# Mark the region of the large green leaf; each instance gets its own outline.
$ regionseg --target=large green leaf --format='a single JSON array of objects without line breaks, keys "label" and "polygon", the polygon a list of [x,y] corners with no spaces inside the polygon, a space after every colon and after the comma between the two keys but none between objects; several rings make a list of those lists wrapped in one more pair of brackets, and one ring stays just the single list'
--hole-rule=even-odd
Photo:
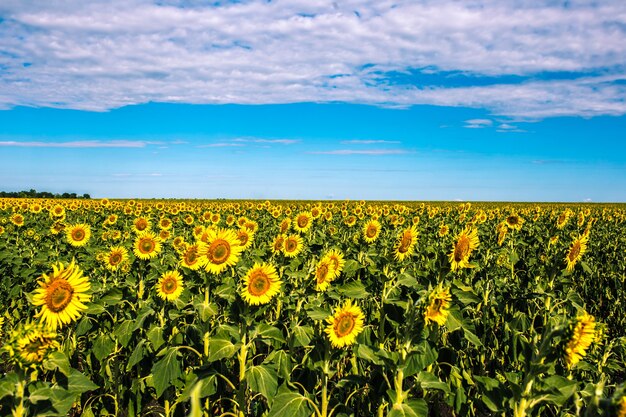
[{"label": "large green leaf", "polygon": [[72,369],[70,374],[68,378],[68,391],[74,394],[81,394],[85,392],[95,390],[99,388],[98,385],[94,384],[89,378],[77,370]]},{"label": "large green leaf", "polygon": [[126,347],[132,337],[135,324],[135,322],[130,320],[125,320],[117,325],[113,333],[115,337],[119,342],[122,346]]},{"label": "large green leaf", "polygon": [[423,399],[415,399],[402,404],[395,404],[387,415],[389,417],[428,417],[428,407],[426,403]]},{"label": "large green leaf", "polygon": [[284,343],[285,341],[282,331],[276,327],[263,323],[256,326],[253,336],[254,337],[269,338]]},{"label": "large green leaf", "polygon": [[55,351],[49,355],[47,359],[43,364],[44,369],[50,370],[54,370],[58,369],[62,373],[69,377],[71,369],[69,361],[67,357],[64,353],[59,351]]},{"label": "large green leaf", "polygon": [[0,399],[6,396],[11,396],[15,394],[15,392],[19,378],[17,374],[12,372],[3,377],[0,381]]},{"label": "large green leaf", "polygon": [[174,348],[167,348],[161,359],[153,365],[152,370],[153,383],[158,397],[160,397],[165,390],[170,386],[173,381],[182,376],[180,363],[177,358],[178,351]]},{"label": "large green leaf", "polygon": [[226,339],[213,337],[209,341],[209,353],[208,358],[209,362],[211,362],[226,358],[230,358],[236,353],[240,346],[240,344],[233,344],[230,340]]},{"label": "large green leaf", "polygon": [[278,386],[278,377],[275,370],[265,365],[250,366],[246,372],[246,380],[249,386],[252,391],[259,392],[269,401],[275,396]]},{"label": "large green leaf", "polygon": [[358,299],[363,299],[369,297],[370,293],[366,289],[364,284],[360,281],[352,281],[337,288],[338,292],[344,296],[349,298]]},{"label": "large green leaf", "polygon": [[268,417],[309,417],[312,413],[312,409],[306,397],[297,392],[288,391],[281,393],[275,397],[269,412]]}]

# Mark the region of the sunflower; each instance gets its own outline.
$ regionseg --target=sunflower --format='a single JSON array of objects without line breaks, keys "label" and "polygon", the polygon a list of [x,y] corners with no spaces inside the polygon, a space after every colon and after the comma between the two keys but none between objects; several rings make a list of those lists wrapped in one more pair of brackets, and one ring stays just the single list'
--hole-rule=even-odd
[{"label": "sunflower", "polygon": [[505,220],[508,227],[514,230],[519,231],[521,230],[522,225],[524,222],[523,218],[516,214],[511,214]]},{"label": "sunflower", "polygon": [[566,269],[569,273],[573,270],[575,265],[586,251],[589,236],[584,234],[574,239],[565,258],[566,265]]},{"label": "sunflower", "polygon": [[172,226],[173,223],[172,220],[166,217],[162,217],[159,221],[158,226],[161,230],[170,230]]},{"label": "sunflower", "polygon": [[402,261],[413,253],[415,246],[417,242],[417,230],[415,226],[413,226],[403,230],[399,237],[398,241],[395,248],[395,254],[394,256],[397,260]]},{"label": "sunflower", "polygon": [[140,259],[144,260],[148,260],[156,257],[161,251],[161,239],[156,236],[158,235],[148,230],[137,235],[134,242],[134,247],[133,251],[136,256]]},{"label": "sunflower", "polygon": [[301,212],[295,217],[295,221],[293,223],[293,228],[297,231],[301,233],[305,233],[311,229],[312,223],[312,217],[311,213],[307,212]]},{"label": "sunflower", "polygon": [[90,284],[87,278],[82,276],[82,272],[73,260],[66,268],[62,263],[53,266],[53,271],[50,275],[42,274],[43,281],[39,282],[40,287],[35,292],[32,301],[35,306],[43,306],[37,315],[53,330],[54,330],[77,319],[82,311],[87,309],[84,302],[89,301],[91,296],[87,292],[90,288]]},{"label": "sunflower", "polygon": [[158,296],[164,300],[171,301],[177,300],[180,296],[183,290],[183,282],[181,274],[177,271],[170,271],[162,274],[159,280],[156,285],[156,291]]},{"label": "sunflower", "polygon": [[558,216],[557,221],[557,229],[562,229],[565,227],[573,213],[569,208],[562,213]]},{"label": "sunflower", "polygon": [[110,250],[104,257],[105,265],[106,268],[111,271],[115,271],[119,269],[122,265],[122,264],[128,260],[128,252],[126,248],[119,246],[113,246]]},{"label": "sunflower", "polygon": [[284,242],[286,238],[286,236],[282,234],[277,235],[272,242],[271,246],[271,250],[273,254],[277,254],[283,251],[284,246]]},{"label": "sunflower", "polygon": [[449,232],[449,228],[447,225],[443,224],[440,225],[438,232],[439,237],[443,237],[447,235]]},{"label": "sunflower", "polygon": [[50,216],[53,218],[61,218],[65,216],[65,209],[62,205],[58,204],[54,204],[56,205],[50,211]]},{"label": "sunflower", "polygon": [[181,255],[180,265],[191,270],[197,270],[204,265],[204,258],[199,255],[200,249],[201,246],[205,246],[204,242],[198,242],[194,244],[186,244],[184,249]]},{"label": "sunflower", "polygon": [[327,318],[328,325],[325,330],[329,337],[332,346],[339,348],[355,343],[357,335],[362,332],[364,325],[364,314],[358,306],[352,304],[351,300],[347,300],[343,307],[336,308],[334,315]]},{"label": "sunflower", "polygon": [[69,225],[65,228],[65,232],[67,240],[70,245],[77,247],[83,246],[87,244],[91,236],[91,230],[89,225],[85,224],[76,224],[74,225]]},{"label": "sunflower", "polygon": [[283,252],[285,256],[292,258],[296,256],[302,251],[303,247],[303,242],[302,238],[298,235],[293,234],[286,237],[284,241],[283,248]]},{"label": "sunflower", "polygon": [[150,220],[146,217],[139,217],[134,220],[133,225],[133,230],[137,233],[141,233],[145,231],[149,231],[151,228],[151,224]]},{"label": "sunflower", "polygon": [[239,244],[236,232],[230,229],[220,229],[216,230],[209,230],[207,236],[206,245],[202,245],[199,249],[199,255],[203,257],[204,266],[207,271],[214,274],[218,274],[225,270],[228,266],[232,266],[236,264],[243,249]]},{"label": "sunflower", "polygon": [[325,291],[334,277],[334,262],[325,257],[320,260],[316,266],[314,275],[316,280],[316,291]]},{"label": "sunflower", "polygon": [[427,325],[434,321],[441,326],[445,324],[449,313],[449,308],[451,300],[452,299],[448,288],[443,289],[439,288],[431,292],[429,296],[429,303],[424,314],[425,324]]},{"label": "sunflower", "polygon": [[10,359],[25,367],[32,367],[42,363],[50,353],[59,349],[60,345],[57,339],[57,332],[40,323],[26,323],[15,329],[8,335],[10,340],[1,349],[8,353]]},{"label": "sunflower", "polygon": [[24,217],[23,215],[18,213],[14,213],[10,218],[11,221],[15,226],[20,227],[24,225]]},{"label": "sunflower", "polygon": [[571,335],[565,347],[565,360],[568,368],[572,368],[577,363],[586,355],[586,351],[596,338],[596,325],[594,317],[584,312],[583,314],[577,317],[576,323],[571,331]]},{"label": "sunflower", "polygon": [[626,417],[626,395],[624,396],[622,396],[618,403],[617,408],[617,417]]},{"label": "sunflower", "polygon": [[343,270],[345,264],[344,255],[340,250],[336,249],[331,249],[323,258],[330,260],[332,264],[332,268],[333,272],[331,280],[338,278]]},{"label": "sunflower", "polygon": [[355,226],[357,221],[357,217],[353,215],[350,215],[345,218],[344,223],[346,225],[349,227],[351,227]]},{"label": "sunflower", "polygon": [[453,272],[458,269],[471,267],[468,261],[473,250],[474,250],[479,246],[479,242],[477,229],[471,229],[467,227],[457,236],[457,240],[452,251],[449,255],[449,259],[451,264],[451,269]]},{"label": "sunflower", "polygon": [[279,228],[281,234],[285,234],[289,229],[291,224],[291,219],[287,217],[281,221]]},{"label": "sunflower", "polygon": [[379,221],[374,219],[372,219],[364,224],[363,229],[363,234],[364,240],[368,243],[372,243],[376,241],[380,234],[381,230],[381,225]]},{"label": "sunflower", "polygon": [[239,244],[242,248],[243,251],[252,245],[254,237],[254,233],[249,231],[249,230],[244,227],[245,228],[240,228],[237,232],[237,238],[239,242]]},{"label": "sunflower", "polygon": [[282,283],[277,273],[276,269],[272,264],[266,263],[255,263],[253,267],[249,269],[244,278],[243,287],[241,294],[243,299],[250,305],[267,304],[279,291]]}]

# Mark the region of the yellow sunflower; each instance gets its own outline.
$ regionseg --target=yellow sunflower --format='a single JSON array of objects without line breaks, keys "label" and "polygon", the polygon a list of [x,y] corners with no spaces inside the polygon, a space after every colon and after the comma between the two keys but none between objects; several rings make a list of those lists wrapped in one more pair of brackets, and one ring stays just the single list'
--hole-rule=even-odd
[{"label": "yellow sunflower", "polygon": [[177,271],[170,271],[162,274],[159,280],[156,285],[156,291],[158,296],[164,300],[171,301],[177,300],[180,296],[183,290],[183,282],[181,274]]},{"label": "yellow sunflower", "polygon": [[301,233],[305,233],[311,229],[312,223],[312,217],[311,213],[307,212],[301,212],[295,217],[295,221],[293,223],[293,228],[297,231]]},{"label": "yellow sunflower", "polygon": [[626,396],[622,396],[618,403],[617,410],[617,417],[626,417]]},{"label": "yellow sunflower", "polygon": [[11,221],[15,226],[20,227],[24,225],[24,217],[23,215],[18,213],[14,213],[10,218]]},{"label": "yellow sunflower", "polygon": [[55,204],[53,208],[50,211],[50,216],[53,218],[61,218],[65,216],[65,208],[61,205],[59,204]]},{"label": "yellow sunflower", "polygon": [[111,271],[115,271],[119,269],[128,259],[128,252],[126,248],[119,246],[115,246],[110,248],[110,251],[105,255],[104,259],[106,268]]},{"label": "yellow sunflower", "polygon": [[173,224],[172,220],[166,217],[162,217],[159,221],[158,226],[161,230],[169,230],[172,228],[172,224]]},{"label": "yellow sunflower", "polygon": [[434,322],[441,326],[445,324],[448,316],[450,303],[452,299],[448,288],[443,289],[439,288],[431,292],[429,296],[429,303],[424,314],[425,324],[427,325]]},{"label": "yellow sunflower", "polygon": [[364,224],[363,229],[363,234],[364,240],[368,243],[372,243],[376,241],[380,234],[381,230],[381,225],[379,221],[374,219],[372,219]]},{"label": "yellow sunflower", "polygon": [[338,278],[343,270],[345,263],[344,255],[340,250],[336,249],[330,249],[323,258],[330,260],[332,264],[332,269],[333,273],[331,277],[331,280]]},{"label": "yellow sunflower", "polygon": [[439,237],[445,237],[449,232],[449,228],[447,225],[443,224],[439,227],[439,229],[438,233]]},{"label": "yellow sunflower", "polygon": [[53,266],[53,271],[50,275],[42,274],[43,281],[39,282],[40,287],[35,292],[32,301],[35,306],[43,306],[36,316],[41,318],[52,330],[55,330],[63,325],[75,320],[79,317],[81,312],[87,309],[84,302],[89,301],[91,296],[87,292],[90,288],[90,284],[87,278],[82,276],[82,272],[73,260],[66,268],[61,262]]},{"label": "yellow sunflower", "polygon": [[399,237],[398,241],[395,248],[395,259],[402,261],[413,253],[415,245],[416,245],[418,236],[416,227],[412,226],[403,230]]},{"label": "yellow sunflower", "polygon": [[59,349],[60,345],[57,339],[57,332],[40,323],[27,323],[21,325],[10,333],[8,342],[1,348],[8,353],[10,359],[25,367],[31,367],[42,363],[50,353]]},{"label": "yellow sunflower", "polygon": [[151,230],[151,224],[150,220],[146,217],[139,217],[134,220],[133,225],[133,229],[136,233],[140,233]]},{"label": "yellow sunflower", "polygon": [[333,347],[340,348],[355,343],[357,335],[361,333],[364,328],[364,315],[358,305],[353,305],[350,299],[343,306],[336,309],[334,315],[326,319],[328,324],[324,331],[327,333]]},{"label": "yellow sunflower", "polygon": [[563,229],[566,225],[573,214],[573,212],[568,208],[558,216],[557,221],[557,229]]},{"label": "yellow sunflower", "polygon": [[91,236],[91,230],[89,225],[85,224],[76,224],[74,225],[69,225],[65,228],[65,232],[67,240],[70,245],[77,247],[83,246],[87,244]]},{"label": "yellow sunflower", "polygon": [[325,257],[320,260],[316,266],[314,273],[316,281],[316,291],[325,291],[334,277],[334,262],[328,258]]},{"label": "yellow sunflower", "polygon": [[139,259],[148,260],[154,258],[161,252],[162,248],[161,243],[161,239],[156,236],[158,235],[148,230],[137,235],[136,239],[135,237],[133,252]]},{"label": "yellow sunflower", "polygon": [[511,214],[505,219],[506,223],[509,228],[518,231],[520,231],[522,226],[524,222],[523,218],[516,214]]},{"label": "yellow sunflower", "polygon": [[284,242],[286,238],[286,236],[281,234],[277,235],[272,242],[271,246],[271,250],[273,254],[277,254],[283,251],[284,246]]},{"label": "yellow sunflower", "polygon": [[181,255],[180,265],[191,270],[197,270],[201,268],[204,264],[204,258],[199,254],[201,246],[207,246],[202,242],[198,242],[194,244],[186,244],[184,249]]},{"label": "yellow sunflower", "polygon": [[254,233],[249,231],[249,230],[244,227],[245,228],[240,228],[237,232],[237,238],[242,249],[243,250],[244,250],[251,246],[253,242],[254,238]]},{"label": "yellow sunflower", "polygon": [[207,236],[206,245],[202,245],[199,249],[199,255],[203,257],[204,267],[206,271],[214,274],[218,274],[225,270],[228,266],[234,266],[238,261],[243,248],[239,244],[236,232],[230,229],[220,229],[216,230],[209,230]]},{"label": "yellow sunflower", "polygon": [[267,304],[279,291],[282,283],[277,273],[276,269],[272,264],[266,263],[255,263],[253,267],[249,269],[244,278],[243,287],[241,294],[243,299],[250,305]]},{"label": "yellow sunflower", "polygon": [[298,235],[293,234],[286,237],[283,244],[283,251],[284,255],[291,258],[296,256],[302,251],[303,247],[303,239]]},{"label": "yellow sunflower", "polygon": [[574,239],[570,247],[567,255],[565,259],[566,265],[566,270],[570,273],[574,268],[575,264],[580,260],[582,256],[586,251],[589,236],[584,234]]},{"label": "yellow sunflower", "polygon": [[475,228],[470,230],[467,226],[457,237],[457,240],[452,251],[449,255],[449,260],[451,265],[451,269],[453,272],[459,269],[471,267],[468,261],[473,250],[475,250],[479,245],[478,232]]},{"label": "yellow sunflower", "polygon": [[285,234],[289,229],[291,224],[291,219],[287,217],[282,220],[279,227],[280,231],[281,234]]},{"label": "yellow sunflower", "polygon": [[586,354],[587,350],[596,338],[596,327],[595,318],[585,312],[577,318],[576,323],[571,331],[571,335],[565,347],[565,361],[569,369],[581,360]]}]

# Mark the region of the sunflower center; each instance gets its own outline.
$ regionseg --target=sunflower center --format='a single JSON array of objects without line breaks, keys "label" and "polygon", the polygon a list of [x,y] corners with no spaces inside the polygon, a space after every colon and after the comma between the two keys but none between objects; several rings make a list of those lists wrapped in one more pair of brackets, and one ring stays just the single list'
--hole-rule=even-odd
[{"label": "sunflower center", "polygon": [[144,219],[139,219],[135,224],[137,230],[142,231],[146,229],[148,225],[147,221]]},{"label": "sunflower center", "polygon": [[186,263],[190,265],[195,263],[198,260],[197,251],[195,248],[190,248],[185,254],[184,258]]},{"label": "sunflower center", "polygon": [[244,232],[242,234],[241,231],[238,235],[238,239],[243,247],[249,240],[249,236],[248,234]]},{"label": "sunflower center", "polygon": [[409,233],[405,233],[402,237],[398,250],[398,252],[402,253],[406,253],[409,249],[412,241],[411,236]]},{"label": "sunflower center", "polygon": [[573,244],[569,254],[569,260],[573,262],[578,256],[580,254],[581,248],[580,242],[577,241],[573,243]]},{"label": "sunflower center", "polygon": [[227,261],[229,257],[231,252],[229,243],[222,239],[218,239],[211,243],[208,249],[208,256],[211,262],[215,264],[221,264]]},{"label": "sunflower center", "polygon": [[76,229],[72,231],[71,235],[73,240],[78,241],[80,241],[84,239],[85,237],[85,231],[81,229]]},{"label": "sunflower center", "polygon": [[285,242],[285,250],[288,252],[292,252],[296,250],[297,248],[297,241],[296,241],[293,239],[287,239]]},{"label": "sunflower center", "polygon": [[109,258],[109,264],[114,266],[119,264],[122,260],[122,256],[120,253],[116,252],[116,253],[111,254]]},{"label": "sunflower center", "polygon": [[329,269],[328,264],[324,263],[324,264],[320,265],[317,270],[317,283],[320,284],[326,281],[329,271]]},{"label": "sunflower center", "polygon": [[308,224],[308,218],[305,216],[300,216],[297,221],[298,226],[301,228],[305,228]]},{"label": "sunflower center", "polygon": [[436,312],[439,312],[442,306],[443,302],[441,299],[437,298],[435,298],[432,303],[431,309]]},{"label": "sunflower center", "polygon": [[515,216],[509,216],[506,221],[510,225],[517,225],[518,223],[518,218]]},{"label": "sunflower center", "polygon": [[156,246],[156,242],[153,239],[149,238],[142,238],[139,243],[138,247],[140,252],[146,254],[150,253],[154,251]]},{"label": "sunflower center", "polygon": [[470,244],[469,238],[466,236],[461,236],[458,241],[455,247],[454,255],[454,259],[456,262],[460,262],[469,252]]},{"label": "sunflower center", "polygon": [[254,271],[251,275],[249,281],[248,290],[250,294],[256,297],[262,296],[269,290],[271,285],[269,277],[262,271]]},{"label": "sunflower center", "polygon": [[374,225],[369,225],[366,231],[366,235],[368,238],[372,238],[375,237],[378,230],[376,226]]},{"label": "sunflower center", "polygon": [[274,242],[274,250],[278,250],[277,251],[282,249],[284,241],[284,239],[280,238]]},{"label": "sunflower center", "polygon": [[74,290],[71,284],[66,280],[61,278],[54,281],[47,287],[46,292],[45,301],[48,309],[55,313],[58,313],[64,310],[68,305],[71,302]]},{"label": "sunflower center", "polygon": [[339,337],[343,337],[350,334],[354,328],[356,324],[355,319],[352,314],[347,313],[340,316],[336,321],[334,326],[334,330],[335,334]]},{"label": "sunflower center", "polygon": [[163,293],[168,295],[174,293],[178,287],[178,284],[176,279],[172,277],[166,277],[168,278],[164,279],[161,285],[161,289]]}]

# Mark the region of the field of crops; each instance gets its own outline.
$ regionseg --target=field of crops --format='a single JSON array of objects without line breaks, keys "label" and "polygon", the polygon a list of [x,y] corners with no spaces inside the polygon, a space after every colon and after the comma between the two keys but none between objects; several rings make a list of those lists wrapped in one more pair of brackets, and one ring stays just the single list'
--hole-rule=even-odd
[{"label": "field of crops", "polygon": [[45,415],[342,417],[347,416],[626,416],[626,207],[618,205],[320,202],[0,199],[0,415],[26,416]]}]

